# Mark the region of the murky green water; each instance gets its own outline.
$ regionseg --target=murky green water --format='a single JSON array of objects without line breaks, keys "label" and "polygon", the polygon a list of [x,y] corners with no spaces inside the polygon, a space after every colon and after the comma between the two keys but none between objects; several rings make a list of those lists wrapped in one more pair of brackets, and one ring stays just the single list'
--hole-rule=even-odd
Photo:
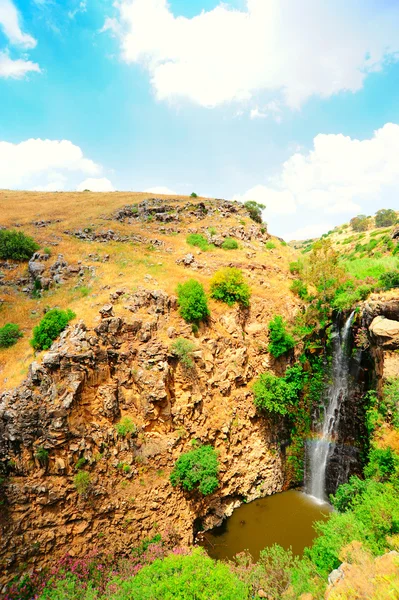
[{"label": "murky green water", "polygon": [[233,515],[224,521],[220,527],[205,533],[202,544],[213,558],[220,559],[229,559],[247,548],[256,561],[259,557],[261,549],[276,543],[287,549],[291,547],[295,555],[302,555],[304,547],[311,545],[315,532],[312,526],[314,521],[326,519],[332,508],[327,504],[318,504],[308,496],[300,491],[292,490],[251,502],[243,505],[234,511]]}]

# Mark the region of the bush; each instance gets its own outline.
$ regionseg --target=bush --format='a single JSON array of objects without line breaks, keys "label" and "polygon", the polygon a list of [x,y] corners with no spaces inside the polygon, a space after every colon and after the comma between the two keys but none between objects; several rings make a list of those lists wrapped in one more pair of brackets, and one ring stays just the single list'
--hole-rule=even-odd
[{"label": "bush", "polygon": [[[130,598],[136,600],[217,600],[244,600],[248,598],[247,586],[242,582],[230,570],[226,563],[214,561],[200,548],[195,548],[189,555],[176,555],[172,554],[163,559],[157,559],[153,563],[142,568],[134,577],[124,580],[117,578],[112,581],[107,596],[110,600],[126,600]],[[116,586],[117,591],[112,593]]]},{"label": "bush", "polygon": [[254,403],[257,408],[265,411],[271,414],[285,415],[289,413],[291,407],[297,403],[300,391],[302,390],[304,383],[303,371],[301,365],[294,365],[294,367],[288,368],[284,377],[278,377],[270,373],[265,373],[260,375],[253,385]]},{"label": "bush", "polygon": [[77,315],[70,310],[53,309],[48,311],[40,322],[39,325],[34,328],[31,344],[35,350],[44,350],[49,349],[53,342],[67,326],[69,322]]},{"label": "bush", "polygon": [[83,495],[86,494],[89,488],[90,484],[90,475],[88,472],[84,471],[80,471],[75,475],[74,480],[74,484],[77,491],[79,495]]},{"label": "bush", "polygon": [[194,192],[193,191],[190,195],[191,198],[198,198],[198,195]]},{"label": "bush", "polygon": [[12,323],[8,323],[0,328],[0,348],[7,348],[13,346],[23,335],[18,325]]},{"label": "bush", "polygon": [[206,251],[209,247],[207,239],[202,235],[200,234],[189,234],[186,239],[187,243],[192,246],[199,247],[202,251]]},{"label": "bush", "polygon": [[301,280],[297,279],[292,282],[292,283],[290,287],[290,290],[296,295],[303,300],[307,300],[308,298],[308,293],[306,284]]},{"label": "bush", "polygon": [[395,211],[391,209],[382,209],[378,210],[375,216],[375,224],[377,228],[383,227],[387,227],[395,224],[398,219]]},{"label": "bush", "polygon": [[49,458],[49,452],[42,446],[38,446],[36,450],[35,455],[36,458],[42,466],[43,466],[47,465]]},{"label": "bush", "polygon": [[293,274],[299,274],[303,271],[304,265],[302,261],[292,261],[294,262],[290,262],[289,267],[290,273]]},{"label": "bush", "polygon": [[276,247],[276,246],[274,242],[270,241],[269,241],[265,243],[265,248],[269,250],[277,248]]},{"label": "bush", "polygon": [[399,287],[399,270],[394,270],[383,273],[380,277],[379,280],[380,285],[382,286],[384,290],[388,290],[395,287]]},{"label": "bush", "polygon": [[390,448],[382,449],[376,448],[371,450],[369,457],[369,462],[364,471],[365,476],[382,482],[387,481],[393,476],[397,474],[399,470],[399,456]]},{"label": "bush", "polygon": [[268,351],[273,357],[277,358],[286,353],[293,348],[294,348],[295,344],[294,338],[286,331],[286,324],[281,316],[275,316],[273,320],[269,324],[269,337],[270,343],[268,347]]},{"label": "bush", "polygon": [[350,220],[350,224],[353,230],[357,232],[363,232],[367,230],[369,228],[370,224],[370,218],[365,215],[358,215]]},{"label": "bush", "polygon": [[115,428],[119,436],[124,437],[128,434],[132,434],[136,433],[136,426],[133,421],[130,417],[124,416],[115,426]]},{"label": "bush", "polygon": [[222,245],[222,249],[228,250],[232,250],[240,248],[239,247],[238,243],[235,239],[231,238],[226,238],[223,243]]},{"label": "bush", "polygon": [[244,205],[251,219],[259,224],[262,223],[262,210],[266,208],[265,205],[258,203],[254,201],[247,201]]},{"label": "bush", "polygon": [[197,323],[200,321],[207,319],[210,314],[207,303],[207,300],[203,286],[198,281],[191,279],[184,283],[178,285],[177,289],[178,299],[178,303],[180,310],[180,314],[185,321],[191,323]]},{"label": "bush", "polygon": [[249,286],[244,280],[242,271],[236,268],[231,268],[227,267],[216,272],[210,284],[212,298],[224,302],[230,306],[233,306],[236,302],[245,307],[249,307],[251,294]]},{"label": "bush", "polygon": [[219,468],[217,454],[213,447],[209,445],[206,445],[183,454],[178,459],[170,476],[170,480],[173,486],[181,486],[184,490],[189,491],[198,488],[203,495],[208,495],[214,492],[218,486],[218,474]]},{"label": "bush", "polygon": [[176,356],[184,366],[189,369],[193,367],[194,365],[192,354],[195,349],[195,345],[189,340],[182,338],[177,338],[172,344],[170,349],[172,354]]},{"label": "bush", "polygon": [[0,259],[11,259],[19,261],[27,261],[31,258],[35,251],[39,250],[39,245],[30,237],[21,232],[14,230],[0,230]]}]

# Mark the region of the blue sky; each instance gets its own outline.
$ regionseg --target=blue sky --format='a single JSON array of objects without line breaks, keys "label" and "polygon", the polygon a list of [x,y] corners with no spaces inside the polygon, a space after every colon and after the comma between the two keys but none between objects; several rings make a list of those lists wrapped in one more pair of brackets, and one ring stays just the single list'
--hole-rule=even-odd
[{"label": "blue sky", "polygon": [[235,0],[221,4],[214,0],[122,0],[117,3],[101,0],[0,0],[0,188],[35,189],[46,191],[78,189],[156,191],[241,199],[254,199],[266,204],[265,217],[271,232],[291,239],[313,237],[361,212],[372,214],[381,207],[399,207],[399,3],[395,0],[338,0],[332,4],[309,0],[294,4],[289,0]]}]

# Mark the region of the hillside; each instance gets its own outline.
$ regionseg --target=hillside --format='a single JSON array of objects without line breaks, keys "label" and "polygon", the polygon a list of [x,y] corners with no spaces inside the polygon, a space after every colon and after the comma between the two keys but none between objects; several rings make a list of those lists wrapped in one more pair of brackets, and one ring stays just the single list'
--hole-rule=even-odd
[{"label": "hillside", "polygon": [[[117,289],[127,293],[143,285],[148,289],[161,289],[170,294],[175,294],[178,282],[193,276],[206,285],[212,274],[221,267],[231,263],[243,265],[255,297],[261,297],[266,288],[269,314],[279,305],[281,296],[287,299],[281,307],[282,313],[289,314],[293,302],[287,278],[288,265],[295,255],[291,249],[274,239],[250,219],[248,212],[241,205],[220,200],[162,197],[156,200],[147,194],[115,193],[44,193],[2,191],[0,195],[1,227],[15,228],[33,237],[38,243],[42,254],[49,253],[33,265],[29,274],[26,263],[2,264],[0,286],[0,327],[8,322],[17,323],[25,335],[14,347],[0,352],[0,388],[11,388],[23,379],[33,358],[33,352],[29,344],[32,329],[40,320],[48,307],[71,308],[88,326],[95,323],[101,306],[109,301],[109,294]],[[205,235],[213,245],[206,253],[186,243],[187,234],[199,232]],[[227,236],[236,239],[239,245],[238,250],[224,250],[219,247]],[[195,259],[191,265],[178,264],[186,254],[193,254]],[[138,205],[141,214],[124,213],[123,208]],[[221,314],[220,304],[212,303],[216,316]]]}]

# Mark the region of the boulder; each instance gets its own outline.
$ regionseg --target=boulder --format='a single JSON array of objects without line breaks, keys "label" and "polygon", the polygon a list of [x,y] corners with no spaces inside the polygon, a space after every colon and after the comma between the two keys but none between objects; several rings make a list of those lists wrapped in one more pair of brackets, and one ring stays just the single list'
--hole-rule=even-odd
[{"label": "boulder", "polygon": [[394,350],[399,348],[399,321],[389,319],[382,316],[378,316],[374,318],[369,327],[370,332],[377,344],[385,348]]}]

